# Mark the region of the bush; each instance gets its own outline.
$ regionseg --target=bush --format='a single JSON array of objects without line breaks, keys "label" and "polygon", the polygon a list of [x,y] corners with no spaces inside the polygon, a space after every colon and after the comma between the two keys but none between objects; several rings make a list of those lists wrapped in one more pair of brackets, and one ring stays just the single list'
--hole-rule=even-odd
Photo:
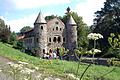
[{"label": "bush", "polygon": [[120,62],[118,58],[112,58],[108,60],[109,65],[114,66],[120,67]]}]

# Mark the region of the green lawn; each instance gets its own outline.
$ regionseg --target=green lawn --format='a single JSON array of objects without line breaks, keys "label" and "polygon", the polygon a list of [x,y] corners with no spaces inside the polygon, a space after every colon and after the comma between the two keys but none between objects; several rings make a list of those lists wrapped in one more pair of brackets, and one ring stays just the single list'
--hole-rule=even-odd
[{"label": "green lawn", "polygon": [[[70,61],[68,62],[69,61],[57,60],[48,60],[40,59],[36,57],[30,56],[15,49],[13,49],[11,45],[5,44],[4,44],[0,42],[0,55],[6,57],[7,57],[12,60],[18,61],[21,60],[19,61],[24,61],[30,63],[32,65],[39,66],[40,70],[45,73],[48,74],[61,77],[63,80],[67,80],[66,76],[65,75],[65,74],[70,73],[75,74],[77,67],[77,63],[75,62]],[[103,75],[108,72],[114,68],[115,68],[115,70],[107,75],[103,77],[107,79],[101,79],[104,80],[120,80],[120,68],[118,67],[108,67],[104,66],[92,65],[88,70],[86,74],[85,75],[83,80],[95,80],[93,79],[96,75],[96,77],[99,77]],[[84,70],[87,66],[87,64],[81,64],[80,66],[79,73],[79,77],[83,72]],[[89,77],[89,79],[86,78]]]}]

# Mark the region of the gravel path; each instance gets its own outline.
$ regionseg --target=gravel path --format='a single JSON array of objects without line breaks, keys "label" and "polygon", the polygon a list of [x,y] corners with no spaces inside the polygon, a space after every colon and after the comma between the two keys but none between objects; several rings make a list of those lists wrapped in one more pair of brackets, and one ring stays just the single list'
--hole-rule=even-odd
[{"label": "gravel path", "polygon": [[[4,68],[7,68],[9,66],[6,66],[6,63],[10,62],[11,60],[5,57],[1,56],[0,57],[0,70]],[[5,73],[1,72],[0,73],[0,80],[13,80],[11,77],[6,75]]]}]

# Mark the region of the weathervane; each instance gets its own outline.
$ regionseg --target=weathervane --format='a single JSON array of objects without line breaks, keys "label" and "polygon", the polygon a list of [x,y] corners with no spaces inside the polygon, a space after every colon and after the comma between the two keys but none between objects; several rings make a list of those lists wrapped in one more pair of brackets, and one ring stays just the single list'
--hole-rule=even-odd
[{"label": "weathervane", "polygon": [[66,14],[70,13],[70,8],[69,7],[65,10],[67,10]]}]

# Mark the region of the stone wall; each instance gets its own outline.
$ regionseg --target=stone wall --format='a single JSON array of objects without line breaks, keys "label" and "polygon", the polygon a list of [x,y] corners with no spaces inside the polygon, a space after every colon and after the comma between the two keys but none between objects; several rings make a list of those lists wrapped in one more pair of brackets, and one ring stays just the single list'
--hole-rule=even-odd
[{"label": "stone wall", "polygon": [[[63,22],[60,21],[58,18],[55,18],[47,23],[48,27],[47,26],[48,34],[47,35],[49,36],[47,37],[47,42],[49,43],[47,45],[48,46],[48,50],[50,50],[50,49],[54,49],[59,47],[63,47],[64,45],[63,43],[64,43],[64,39],[66,39],[66,34],[65,34],[65,25],[63,24]],[[63,39],[63,38],[65,38]]]}]

